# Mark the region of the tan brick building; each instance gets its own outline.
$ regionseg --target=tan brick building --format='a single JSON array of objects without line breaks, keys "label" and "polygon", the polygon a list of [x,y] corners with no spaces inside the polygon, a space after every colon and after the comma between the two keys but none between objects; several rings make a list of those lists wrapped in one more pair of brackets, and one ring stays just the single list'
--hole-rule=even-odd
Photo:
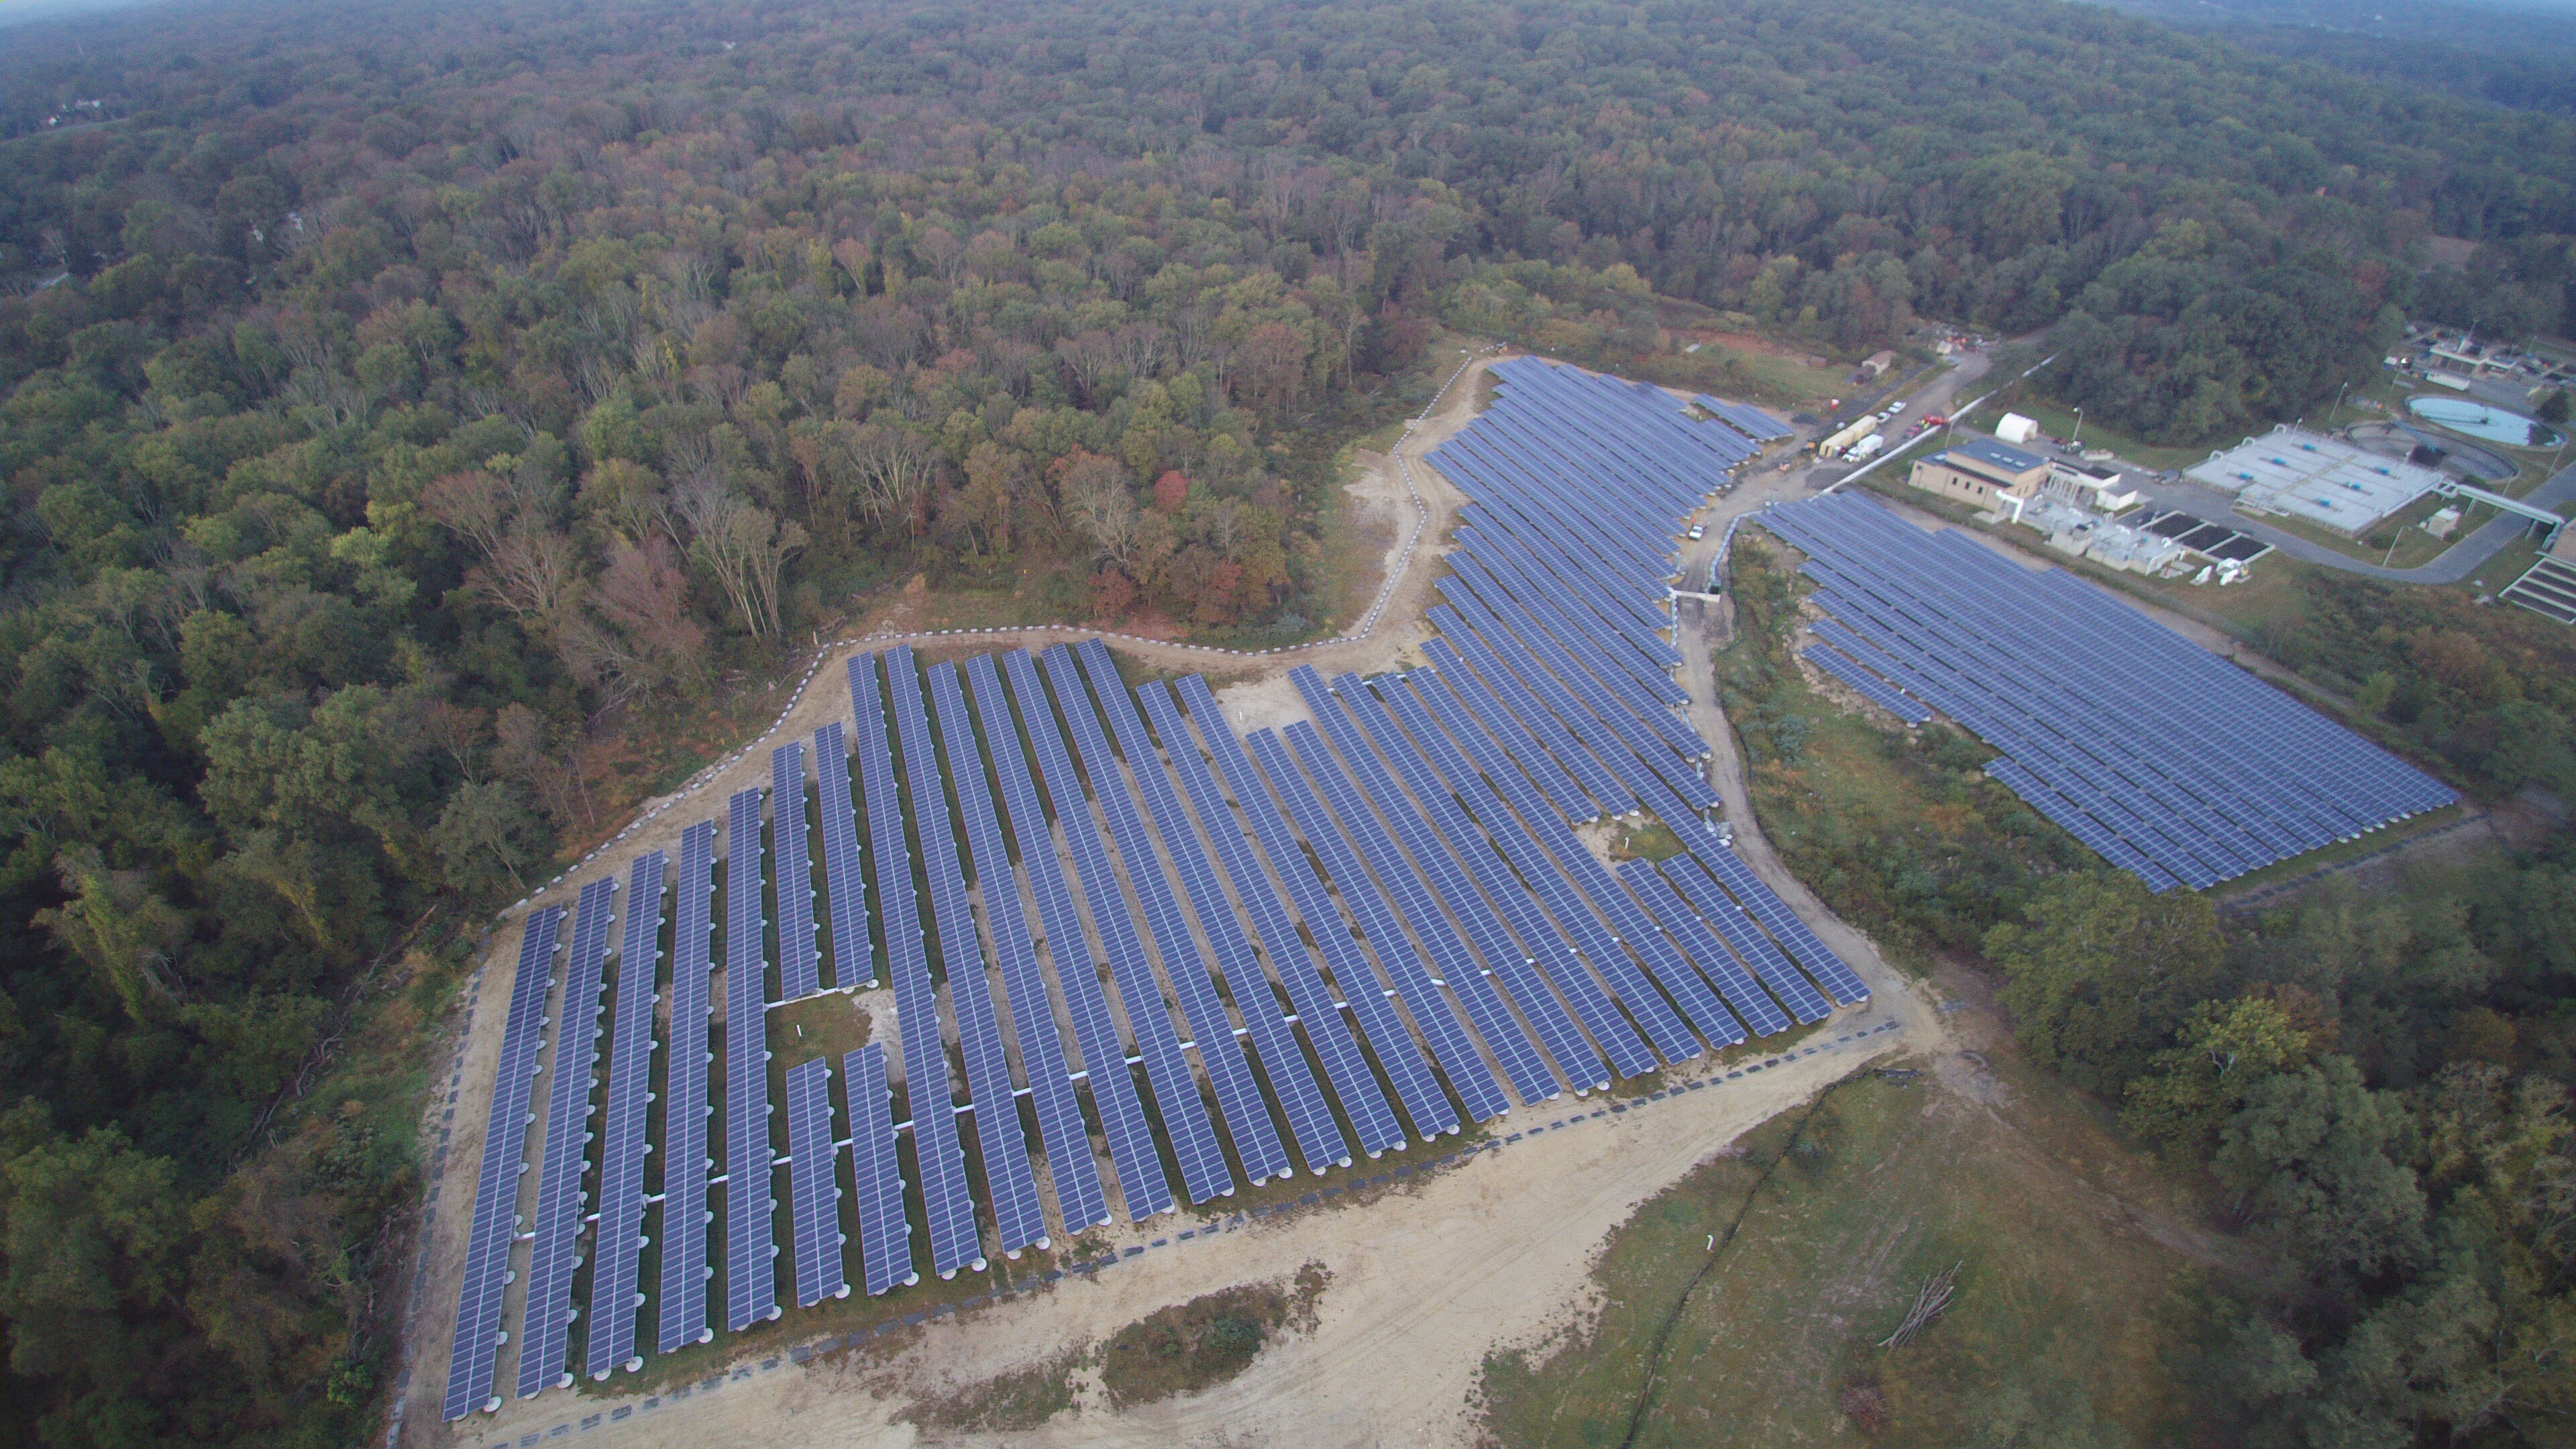
[{"label": "tan brick building", "polygon": [[1982,509],[2003,509],[2017,514],[2021,506],[2035,498],[2050,476],[2049,463],[2040,456],[1991,439],[1976,436],[1914,461],[1909,478],[1910,485]]}]

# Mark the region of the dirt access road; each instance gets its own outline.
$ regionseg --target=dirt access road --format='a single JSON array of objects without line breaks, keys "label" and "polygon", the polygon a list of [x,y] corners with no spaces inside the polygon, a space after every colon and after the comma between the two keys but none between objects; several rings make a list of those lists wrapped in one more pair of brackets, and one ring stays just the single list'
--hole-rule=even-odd
[{"label": "dirt access road", "polygon": [[[718,1393],[616,1400],[557,1393],[513,1399],[517,1342],[505,1346],[499,1368],[504,1407],[448,1426],[438,1422],[473,1192],[518,933],[505,921],[478,970],[453,1077],[428,1116],[440,1168],[408,1335],[405,1409],[392,1437],[416,1444],[489,1446],[575,1434],[582,1444],[914,1443],[920,1432],[898,1417],[915,1398],[948,1394],[1098,1340],[1153,1310],[1234,1284],[1279,1278],[1314,1260],[1334,1274],[1314,1332],[1271,1346],[1244,1376],[1205,1395],[1119,1414],[1098,1400],[1014,1444],[1467,1443],[1474,1437],[1466,1405],[1488,1353],[1534,1341],[1580,1307],[1590,1265],[1605,1235],[1642,1203],[1758,1123],[1798,1103],[1872,1055],[1938,1046],[1940,1022],[1858,933],[1826,916],[1757,837],[1724,722],[1704,705],[1694,720],[1720,752],[1722,781],[1745,855],[1871,983],[1877,1003],[1839,1017],[1794,1060],[1615,1116],[1597,1096],[1581,1104],[1601,1118],[1523,1138],[1352,1206],[1296,1213],[1143,1254],[1111,1271],[927,1325],[859,1368],[850,1352],[756,1373]],[[1282,724],[1305,713],[1284,674],[1304,662],[1331,674],[1418,661],[1434,568],[1464,499],[1420,457],[1470,419],[1485,358],[1477,356],[1398,450],[1431,515],[1406,558],[1407,468],[1388,457],[1351,486],[1363,506],[1396,516],[1381,566],[1400,571],[1369,637],[1254,658],[1143,640],[1113,639],[1113,646],[1158,669],[1238,671],[1220,699],[1240,725]],[[578,886],[653,848],[675,851],[682,825],[712,815],[729,792],[767,783],[766,748],[847,716],[846,658],[906,641],[945,653],[1041,645],[1097,631],[1028,629],[848,638],[825,649],[774,729],[662,802],[544,893],[568,903]],[[1503,1138],[1575,1112],[1570,1098],[1519,1110],[1493,1128]],[[1707,643],[1686,637],[1682,648],[1701,662],[1688,687],[1707,699]],[[1112,1245],[1145,1247],[1157,1228],[1120,1225]],[[779,1354],[789,1338],[765,1338],[755,1353]],[[1712,1074],[1705,1061],[1668,1077]],[[533,1212],[533,1172],[520,1209]]]}]

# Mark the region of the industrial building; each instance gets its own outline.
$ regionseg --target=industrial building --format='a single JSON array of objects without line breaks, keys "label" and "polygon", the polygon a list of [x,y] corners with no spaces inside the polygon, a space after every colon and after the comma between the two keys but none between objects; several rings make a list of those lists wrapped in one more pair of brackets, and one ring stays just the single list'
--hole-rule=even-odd
[{"label": "industrial building", "polygon": [[2074,463],[2052,460],[2049,465],[2049,476],[2041,491],[2050,498],[2114,516],[2139,502],[2138,491],[2121,486],[2124,475],[2120,470],[2092,463]]},{"label": "industrial building", "polygon": [[2185,471],[2192,480],[2237,495],[2237,507],[2249,513],[2294,517],[2347,536],[2356,536],[2430,492],[2448,487],[2448,481],[2437,472],[2373,453],[2343,440],[2285,425],[2262,437],[2249,439]]},{"label": "industrial building", "polygon": [[2008,511],[2017,517],[2022,507],[2037,497],[2052,475],[2047,459],[1991,438],[1971,437],[1916,460],[1908,476],[1911,486],[1983,509]]}]

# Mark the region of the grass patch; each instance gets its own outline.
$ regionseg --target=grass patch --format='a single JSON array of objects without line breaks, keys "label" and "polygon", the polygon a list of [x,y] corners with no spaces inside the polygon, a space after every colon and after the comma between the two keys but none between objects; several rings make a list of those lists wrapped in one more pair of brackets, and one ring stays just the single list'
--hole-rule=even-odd
[{"label": "grass patch", "polygon": [[[2175,447],[2150,444],[2089,418],[2083,421],[2079,447],[2108,448],[2125,461],[2153,469],[2184,469],[2206,460],[2212,450],[2208,447]],[[2073,408],[2031,396],[2030,386],[2023,387],[2016,401],[1979,410],[1972,418],[1962,420],[1965,425],[1987,433],[2006,411],[2032,418],[2046,435],[2065,438],[2077,430]]]},{"label": "grass patch", "polygon": [[1073,1406],[1076,1397],[1073,1375],[1086,1356],[1075,1350],[1024,1369],[1000,1375],[951,1394],[917,1402],[901,1416],[922,1429],[990,1433],[1033,1431]]},{"label": "grass patch", "polygon": [[[1362,471],[1353,448],[1344,448],[1334,459],[1330,473],[1335,485],[1322,491],[1316,530],[1319,547],[1311,565],[1316,576],[1315,597],[1323,602],[1328,617],[1315,621],[1320,631],[1333,632],[1364,615],[1383,581],[1379,565],[1396,534],[1387,526],[1362,523],[1362,512],[1347,489]],[[1400,516],[1392,525],[1396,531],[1411,525],[1409,516]],[[1399,509],[1400,515],[1410,512],[1408,500]],[[1394,425],[1400,435],[1401,421]]]},{"label": "grass patch", "polygon": [[1684,844],[1671,827],[1649,816],[1640,817],[1640,823],[1632,825],[1622,822],[1616,828],[1609,845],[1609,855],[1613,861],[1643,859],[1659,863],[1685,852]]},{"label": "grass patch", "polygon": [[2538,541],[2526,534],[2515,538],[2493,556],[2462,585],[2492,595],[2516,581],[2538,561],[2542,551]]},{"label": "grass patch", "polygon": [[[2025,1399],[2046,1416],[2022,1442],[2094,1442],[2106,1424],[2133,1442],[2170,1442],[2180,1433],[2182,1390],[2165,1358],[2190,1307],[2191,1264],[2103,1207],[2104,1196],[2149,1196],[2148,1213],[2177,1207],[2145,1163],[2130,1159],[2082,1105],[2007,1062],[1993,1090],[1968,1103],[1928,1079],[1905,1085],[1866,1075],[1833,1089],[1806,1113],[1772,1122],[1652,1201],[1611,1237],[1595,1274],[1601,1311],[1532,1350],[1489,1358],[1480,1387],[1486,1438],[1504,1447],[1832,1442],[1855,1426],[1843,1409],[1849,1389],[1872,1391],[1876,1437],[1890,1444],[1958,1444],[1963,1425],[1996,1425]],[[1956,1305],[1902,1351],[1878,1350],[1927,1274],[1960,1262]]]},{"label": "grass patch", "polygon": [[1291,1279],[1230,1288],[1158,1311],[1113,1333],[1101,1352],[1101,1380],[1113,1403],[1123,1408],[1201,1390],[1235,1377],[1250,1365],[1267,1339],[1284,1331],[1306,1331],[1314,1326],[1316,1306],[1332,1275],[1318,1262],[1309,1262]]},{"label": "grass patch", "polygon": [[844,1055],[865,1046],[872,1037],[873,1020],[854,995],[829,992],[774,1007],[768,1014],[768,1045],[779,1061],[794,1063],[820,1056],[828,1058],[837,1076]]},{"label": "grass patch", "polygon": [[1742,374],[1775,399],[1785,400],[1801,407],[1832,397],[1850,395],[1849,373],[1830,367],[1810,367],[1800,360],[1761,352],[1746,351],[1733,354]]}]

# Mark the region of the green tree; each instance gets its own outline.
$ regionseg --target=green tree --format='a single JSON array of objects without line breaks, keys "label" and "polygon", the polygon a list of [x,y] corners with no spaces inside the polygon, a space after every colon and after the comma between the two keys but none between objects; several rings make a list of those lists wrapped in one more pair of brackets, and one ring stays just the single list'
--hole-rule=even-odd
[{"label": "green tree", "polygon": [[2035,892],[2022,923],[1997,925],[1985,938],[1985,954],[2007,977],[2001,1000],[2013,1015],[2017,1037],[2038,1063],[2095,1092],[2118,1093],[2168,1043],[2192,1006],[2214,996],[2224,952],[2214,907],[2203,894],[2183,890],[2155,896],[2127,872],[2104,868],[2058,876]]},{"label": "green tree", "polygon": [[2414,1172],[2404,1163],[2415,1131],[2402,1102],[2390,1094],[2370,1091],[2350,1059],[2337,1056],[2298,1071],[2278,1073],[2256,1084],[2223,1130],[2214,1169],[2252,1221],[2281,1247],[2304,1273],[2319,1280],[2338,1280],[2421,1266],[2428,1251],[2426,1198]]},{"label": "green tree", "polygon": [[65,905],[37,912],[34,921],[52,932],[65,947],[99,973],[132,1020],[140,1022],[159,1017],[180,995],[176,955],[192,931],[188,919],[149,888],[142,871],[108,871],[95,847],[82,846],[65,851],[56,864],[71,899]]},{"label": "green tree", "polygon": [[445,867],[446,884],[467,896],[482,896],[497,890],[505,877],[511,887],[524,893],[523,868],[540,858],[548,834],[511,785],[497,780],[461,784],[450,798],[433,832]]},{"label": "green tree", "polygon": [[2153,1055],[2146,1072],[2128,1082],[2122,1124],[2179,1159],[2202,1161],[2215,1149],[2220,1130],[2245,1101],[2248,1093],[2271,1074],[2305,1060],[2310,1039],[2275,1001],[2250,996],[2227,1004],[2207,1002],[2197,1007],[2183,1032],[2184,1044]]}]

